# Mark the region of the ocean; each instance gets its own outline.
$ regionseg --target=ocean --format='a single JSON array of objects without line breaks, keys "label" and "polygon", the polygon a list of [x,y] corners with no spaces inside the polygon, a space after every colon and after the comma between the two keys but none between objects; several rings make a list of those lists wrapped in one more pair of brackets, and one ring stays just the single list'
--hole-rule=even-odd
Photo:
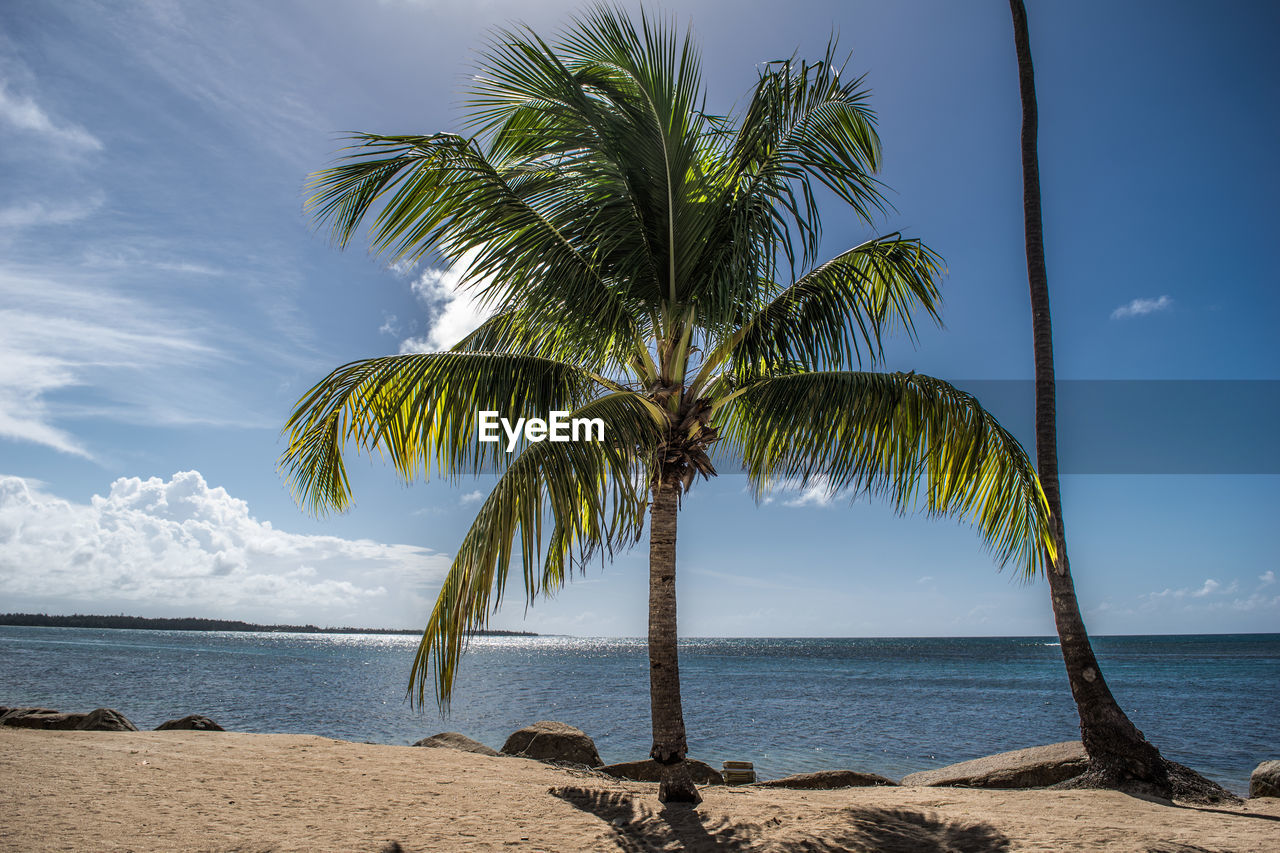
[{"label": "ocean", "polygon": [[[645,758],[650,744],[646,646],[642,639],[539,637],[476,637],[464,660],[450,715],[442,719],[434,705],[416,711],[404,698],[417,637],[398,635],[342,635],[0,627],[0,704],[45,706],[72,712],[112,706],[144,729],[185,714],[204,713],[232,731],[305,733],[355,741],[406,744],[441,731],[459,731],[499,749],[509,733],[536,720],[560,720],[592,735],[606,763]],[[1006,750],[1078,738],[1077,720],[1055,638],[767,639],[688,639],[681,641],[681,673],[690,755],[716,766],[726,759],[753,761],[761,779],[824,769],[856,769],[894,777]],[[1164,754],[1243,794],[1256,763],[1280,756],[1280,634],[1244,635],[1096,637],[1093,641],[1105,675],[1123,708]]]}]

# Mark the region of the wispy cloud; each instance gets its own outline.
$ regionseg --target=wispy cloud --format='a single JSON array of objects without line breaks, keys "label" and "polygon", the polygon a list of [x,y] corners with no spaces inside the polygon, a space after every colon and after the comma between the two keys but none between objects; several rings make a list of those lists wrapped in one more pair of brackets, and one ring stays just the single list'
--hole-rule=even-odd
[{"label": "wispy cloud", "polygon": [[1167,295],[1162,295],[1157,298],[1137,298],[1126,304],[1118,307],[1111,312],[1111,320],[1118,320],[1144,316],[1154,313],[1170,310],[1173,305],[1173,300]]},{"label": "wispy cloud", "polygon": [[476,490],[462,496],[459,502],[463,505],[467,505],[479,502],[484,498],[483,492]]},{"label": "wispy cloud", "polygon": [[1261,586],[1266,586],[1275,582],[1275,571],[1269,570],[1257,577]]},{"label": "wispy cloud", "polygon": [[47,225],[61,225],[75,222],[85,219],[102,207],[105,198],[100,194],[96,194],[85,200],[61,203],[38,200],[32,200],[0,208],[0,228],[22,228]]},{"label": "wispy cloud", "polygon": [[87,505],[64,500],[45,492],[37,482],[0,474],[0,592],[4,599],[70,609],[120,607],[178,615],[228,615],[265,621],[298,620],[341,623],[363,607],[385,606],[401,583],[438,582],[448,568],[449,558],[420,547],[286,532],[252,516],[247,503],[216,487],[210,487],[198,471],[176,472],[170,479],[129,477],[116,480],[105,495],[95,495]]},{"label": "wispy cloud", "polygon": [[135,298],[113,292],[102,276],[51,275],[44,271],[0,267],[0,327],[6,330],[0,338],[0,437],[36,443],[67,453],[91,457],[89,449],[57,422],[59,411],[67,415],[71,406],[59,393],[83,385],[92,390],[94,413],[123,420],[170,423],[204,422],[207,417],[232,420],[238,415],[212,387],[194,388],[189,376],[178,376],[182,372],[206,367],[225,359],[223,351],[201,330]]},{"label": "wispy cloud", "polygon": [[[322,75],[319,55],[299,34],[293,23],[258,4],[216,4],[151,3],[104,8],[93,25],[105,35],[114,36],[131,57],[154,74],[154,79],[252,140],[252,144],[308,169],[314,168],[314,153],[298,140],[324,140],[336,125],[318,112],[317,101],[304,96],[305,83]],[[226,50],[228,44],[237,45],[237,50]]]},{"label": "wispy cloud", "polygon": [[103,144],[86,129],[74,123],[57,121],[29,95],[21,95],[10,91],[8,81],[0,79],[0,123],[24,133],[36,136],[42,145],[65,153],[82,153],[102,150]]},{"label": "wispy cloud", "polygon": [[736,585],[751,588],[780,591],[803,591],[803,587],[767,579],[702,568],[692,568],[687,571],[693,574],[708,577]]}]

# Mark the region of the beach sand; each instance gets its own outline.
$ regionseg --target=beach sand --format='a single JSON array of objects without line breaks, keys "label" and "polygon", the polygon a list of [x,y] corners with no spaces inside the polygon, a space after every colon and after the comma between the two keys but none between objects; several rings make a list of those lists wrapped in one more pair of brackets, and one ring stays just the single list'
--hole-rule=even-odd
[{"label": "beach sand", "polygon": [[705,801],[697,810],[660,808],[653,784],[620,782],[594,773],[562,770],[524,759],[487,757],[447,750],[354,743],[300,735],[185,732],[101,733],[0,729],[0,849],[8,851],[383,851],[396,841],[406,853],[446,850],[509,851],[910,851],[1116,850],[1121,851],[1280,851],[1280,799],[1253,800],[1239,807],[1164,806],[1110,791],[1003,791],[903,787],[808,791],[722,787],[703,789]]}]

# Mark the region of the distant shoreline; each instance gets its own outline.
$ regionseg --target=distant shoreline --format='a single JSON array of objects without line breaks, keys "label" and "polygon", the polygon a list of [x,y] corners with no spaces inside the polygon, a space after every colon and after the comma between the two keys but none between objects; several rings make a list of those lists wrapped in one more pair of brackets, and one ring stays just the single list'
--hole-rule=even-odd
[{"label": "distant shoreline", "polygon": [[[372,634],[417,635],[422,633],[420,629],[363,628],[349,627],[321,627],[313,625],[265,625],[241,621],[189,617],[179,618],[153,618],[129,616],[76,615],[64,616],[41,614],[11,613],[0,615],[0,626],[154,630],[170,630],[208,632],[248,632],[326,634]],[[532,632],[501,630],[482,630],[475,632],[475,636],[540,636]]]}]

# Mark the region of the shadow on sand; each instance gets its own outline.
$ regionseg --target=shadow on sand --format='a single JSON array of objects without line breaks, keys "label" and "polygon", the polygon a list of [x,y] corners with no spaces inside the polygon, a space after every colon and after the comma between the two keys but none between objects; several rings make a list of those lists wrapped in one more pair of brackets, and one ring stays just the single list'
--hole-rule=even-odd
[{"label": "shadow on sand", "polygon": [[924,812],[907,809],[849,808],[832,813],[830,826],[814,832],[788,833],[784,821],[777,818],[757,824],[714,817],[686,807],[655,808],[649,798],[638,798],[628,794],[574,787],[551,788],[550,793],[604,822],[610,828],[620,849],[632,853],[672,850],[699,853],[749,851],[796,851],[800,853],[834,853],[838,851],[876,851],[880,853],[999,853],[1010,848],[1010,840],[989,824],[946,821]]}]

